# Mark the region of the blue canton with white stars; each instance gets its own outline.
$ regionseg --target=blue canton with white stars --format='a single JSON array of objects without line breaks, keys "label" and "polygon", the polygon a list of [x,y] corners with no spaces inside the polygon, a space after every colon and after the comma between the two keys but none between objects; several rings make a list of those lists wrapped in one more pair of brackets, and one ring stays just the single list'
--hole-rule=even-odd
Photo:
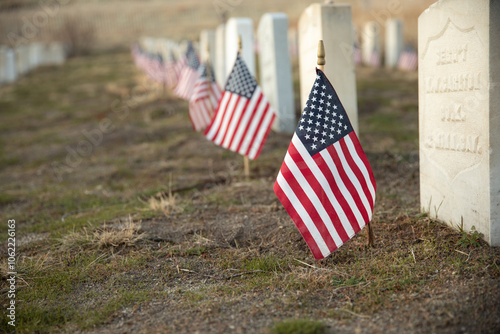
[{"label": "blue canton with white stars", "polygon": [[296,133],[311,156],[312,156],[333,144],[352,131],[353,129],[345,111],[334,89],[322,71],[316,69],[317,76],[296,129]]},{"label": "blue canton with white stars", "polygon": [[226,83],[225,90],[245,97],[250,100],[257,86],[257,84],[255,80],[249,71],[239,53],[238,53],[234,67]]},{"label": "blue canton with white stars", "polygon": [[194,69],[197,69],[199,66],[200,65],[199,60],[193,47],[191,43],[189,43],[188,46],[186,53],[187,63],[188,66]]}]

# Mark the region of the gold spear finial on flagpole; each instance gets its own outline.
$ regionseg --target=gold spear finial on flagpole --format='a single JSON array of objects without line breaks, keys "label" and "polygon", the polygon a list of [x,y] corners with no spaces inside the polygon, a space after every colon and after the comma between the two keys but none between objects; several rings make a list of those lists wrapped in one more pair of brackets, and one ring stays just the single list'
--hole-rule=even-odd
[{"label": "gold spear finial on flagpole", "polygon": [[324,65],[326,64],[325,55],[325,50],[323,40],[319,40],[318,44],[317,59],[317,64],[319,69],[324,72]]},{"label": "gold spear finial on flagpole", "polygon": [[[248,156],[245,155],[244,158],[244,170],[245,178],[248,180],[250,177],[250,162]],[[238,35],[238,51],[240,54],[241,56],[242,48],[242,40],[241,35]]]}]

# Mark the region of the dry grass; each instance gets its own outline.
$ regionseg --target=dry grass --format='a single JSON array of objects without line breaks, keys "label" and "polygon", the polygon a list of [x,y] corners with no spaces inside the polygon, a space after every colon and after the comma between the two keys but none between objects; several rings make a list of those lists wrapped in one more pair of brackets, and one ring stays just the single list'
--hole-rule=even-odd
[{"label": "dry grass", "polygon": [[111,227],[106,225],[91,232],[86,228],[84,228],[80,231],[73,231],[67,234],[60,239],[61,248],[66,250],[87,249],[98,249],[123,246],[128,247],[136,245],[139,241],[143,240],[146,234],[141,232],[141,223],[135,221],[129,216],[125,223],[120,225]]}]

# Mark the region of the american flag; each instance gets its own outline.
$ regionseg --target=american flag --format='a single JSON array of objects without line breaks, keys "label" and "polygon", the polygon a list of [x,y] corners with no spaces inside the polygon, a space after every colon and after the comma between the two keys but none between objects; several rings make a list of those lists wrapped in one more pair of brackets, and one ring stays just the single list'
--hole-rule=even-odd
[{"label": "american flag", "polygon": [[163,68],[163,60],[160,54],[151,54],[147,53],[142,50],[135,44],[132,48],[132,55],[134,59],[136,66],[146,73],[149,77],[155,81],[159,82],[163,82],[165,79]]},{"label": "american flag", "polygon": [[249,157],[251,159],[257,158],[267,137],[275,117],[274,112],[255,80],[250,73],[240,54],[238,52],[234,67],[227,80],[225,88],[212,122],[205,132],[206,137],[218,145]]},{"label": "american flag", "polygon": [[[206,128],[211,123],[215,110],[217,107],[222,94],[221,90],[215,80],[213,74],[213,70],[209,63],[204,63],[199,68],[199,77],[195,85],[192,97],[191,96],[189,107],[189,114],[194,130],[199,131]],[[207,75],[210,70],[211,75]]]},{"label": "american flag", "polygon": [[410,49],[407,50],[401,53],[398,63],[398,69],[406,71],[415,71],[417,70],[418,60],[417,53],[414,51]]},{"label": "american flag", "polygon": [[184,99],[189,100],[192,96],[195,84],[198,78],[198,68],[200,64],[198,57],[191,43],[189,42],[185,57],[185,65],[182,69],[179,78],[177,86],[174,91],[175,94]]},{"label": "american flag", "polygon": [[176,66],[177,62],[173,52],[170,52],[170,58],[166,61],[164,66],[166,67],[164,68],[165,74],[165,82],[167,87],[171,89],[172,89],[177,85],[180,74],[181,69]]},{"label": "american flag", "polygon": [[322,259],[330,254],[361,230],[371,219],[375,200],[376,186],[372,170],[344,109],[334,89],[322,71],[317,70],[317,76],[300,120],[295,132],[274,186],[274,191],[302,235],[316,259]]}]

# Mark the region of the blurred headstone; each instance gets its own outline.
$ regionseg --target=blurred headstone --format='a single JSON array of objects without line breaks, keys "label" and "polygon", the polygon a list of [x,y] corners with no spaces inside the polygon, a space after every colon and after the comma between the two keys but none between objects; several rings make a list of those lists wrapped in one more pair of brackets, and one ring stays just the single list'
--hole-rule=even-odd
[{"label": "blurred headstone", "polygon": [[403,50],[403,21],[399,19],[387,19],[385,27],[385,66],[389,68],[395,68],[398,64],[399,58]]},{"label": "blurred headstone", "polygon": [[420,193],[420,201],[422,209],[453,227],[462,226],[464,231],[469,232],[474,227],[493,246],[500,246],[500,46],[500,2],[495,0],[446,0],[435,3],[421,14],[418,21],[419,89]]},{"label": "blurred headstone", "polygon": [[238,40],[238,36],[241,36],[242,46],[242,50],[241,54],[251,74],[254,76],[256,75],[255,66],[254,41],[253,40],[253,21],[249,18],[231,18],[226,22],[225,33],[225,54],[226,64],[225,77],[227,78],[232,70],[236,59],[237,52],[239,47]]},{"label": "blurred headstone", "polygon": [[23,75],[29,71],[30,61],[30,55],[29,46],[25,45],[19,45],[19,46],[15,48],[14,53],[15,51],[16,65],[16,71],[19,76]]},{"label": "blurred headstone", "polygon": [[292,81],[291,67],[288,44],[288,19],[286,14],[282,13],[267,13],[262,16],[258,28],[258,39],[260,51],[259,65],[260,71],[260,85],[264,94],[275,111],[276,117],[273,125],[273,129],[279,132],[284,132],[293,133],[297,125],[296,122]]},{"label": "blurred headstone", "polygon": [[301,99],[301,109],[303,109],[307,100],[312,86],[316,77],[317,56],[318,40],[323,39],[325,48],[326,58],[325,73],[335,89],[343,105],[356,132],[358,131],[358,116],[355,71],[353,56],[353,39],[354,41],[350,4],[312,4],[304,10],[298,22],[299,44],[300,95]]},{"label": "blurred headstone", "polygon": [[16,59],[15,54],[13,50],[7,47],[2,46],[0,49],[0,84],[14,82],[17,78],[17,72]]},{"label": "blurred headstone", "polygon": [[39,42],[36,42],[29,44],[29,70],[35,69],[36,68],[40,65],[41,61],[42,54],[43,44]]},{"label": "blurred headstone", "polygon": [[227,77],[226,78],[225,49],[225,25],[221,24],[216,28],[215,37],[215,57],[213,60],[213,65],[215,74],[215,78],[220,87],[224,88]]},{"label": "blurred headstone", "polygon": [[378,23],[374,21],[368,21],[364,26],[362,37],[362,55],[363,63],[368,66],[376,67],[380,66],[381,53],[380,40],[380,31]]}]

